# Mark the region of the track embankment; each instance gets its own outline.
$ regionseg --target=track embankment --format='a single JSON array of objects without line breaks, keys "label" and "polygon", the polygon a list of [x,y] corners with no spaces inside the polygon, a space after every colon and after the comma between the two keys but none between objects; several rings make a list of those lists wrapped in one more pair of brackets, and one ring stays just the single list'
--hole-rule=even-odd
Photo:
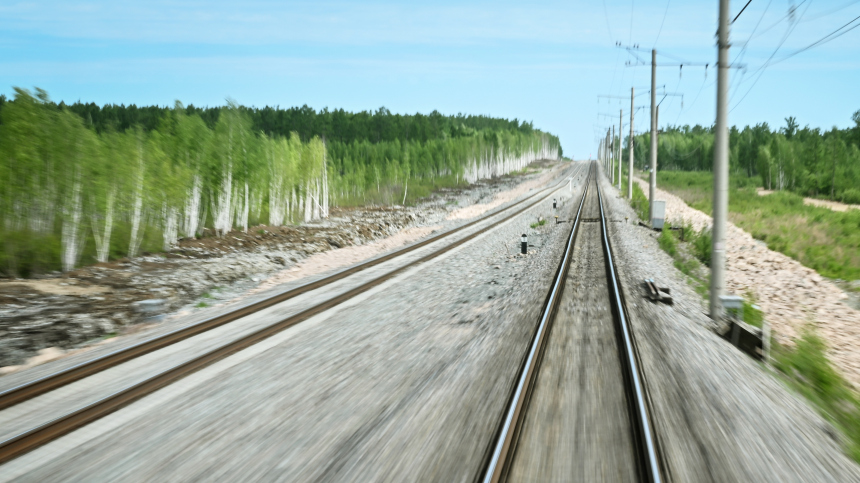
[{"label": "track embankment", "polygon": [[[847,296],[839,287],[797,261],[781,253],[769,250],[764,243],[755,239],[748,233],[729,221],[726,238],[727,260],[726,286],[727,292],[739,295],[753,294],[779,341],[789,344],[800,334],[804,326],[813,323],[819,334],[829,343],[828,354],[836,366],[855,387],[860,387],[860,312],[846,304]],[[678,223],[689,223],[698,229],[712,225],[711,217],[686,205],[683,200],[663,190],[657,189],[657,197],[666,201],[666,215],[668,220]],[[637,179],[647,194],[647,183]]]},{"label": "track embankment", "polygon": [[[222,360],[62,438],[8,463],[0,471],[42,481],[62,480],[259,479],[362,481],[377,480],[457,480],[480,471],[485,446],[492,435],[522,352],[531,329],[523,320],[535,321],[565,230],[550,224],[531,229],[538,216],[551,216],[551,201],[547,201],[435,259],[418,265],[346,302]],[[521,233],[528,232],[532,246],[529,256],[517,255]],[[558,194],[563,218],[569,210],[569,194],[566,186]]]},{"label": "track embankment", "polygon": [[[692,290],[683,274],[674,268],[672,259],[659,248],[655,232],[623,221],[637,219],[633,210],[603,178],[609,210],[616,222],[610,224],[622,283],[624,287],[654,413],[653,420],[663,459],[671,481],[760,481],[777,482],[860,481],[860,468],[845,455],[837,440],[837,432],[801,399],[758,363],[736,349],[713,332],[703,299]],[[661,285],[671,289],[674,305],[655,305],[643,297],[635,298],[633,294],[641,293],[641,282],[652,277]]]}]

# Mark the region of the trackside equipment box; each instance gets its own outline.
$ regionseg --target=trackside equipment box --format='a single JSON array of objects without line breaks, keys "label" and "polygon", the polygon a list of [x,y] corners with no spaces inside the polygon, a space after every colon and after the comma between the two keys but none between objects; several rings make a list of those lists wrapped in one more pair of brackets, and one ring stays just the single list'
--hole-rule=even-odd
[{"label": "trackside equipment box", "polygon": [[652,228],[656,230],[662,230],[664,225],[665,213],[665,201],[655,200],[653,204],[653,211],[652,215],[651,224]]}]

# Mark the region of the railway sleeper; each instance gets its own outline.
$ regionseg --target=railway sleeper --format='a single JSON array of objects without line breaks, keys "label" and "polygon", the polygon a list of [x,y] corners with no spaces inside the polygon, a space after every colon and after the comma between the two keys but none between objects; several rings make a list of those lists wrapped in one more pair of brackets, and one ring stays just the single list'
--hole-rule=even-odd
[{"label": "railway sleeper", "polygon": [[667,287],[658,287],[654,279],[644,279],[643,285],[646,297],[653,302],[662,302],[673,306],[673,300],[670,294],[670,289]]}]

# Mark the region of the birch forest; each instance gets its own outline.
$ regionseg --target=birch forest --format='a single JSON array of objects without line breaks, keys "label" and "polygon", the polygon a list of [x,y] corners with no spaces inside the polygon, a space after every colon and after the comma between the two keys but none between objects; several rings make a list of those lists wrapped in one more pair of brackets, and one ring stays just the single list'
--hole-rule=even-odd
[{"label": "birch forest", "polygon": [[182,237],[219,236],[258,225],[275,226],[308,222],[328,216],[331,206],[373,203],[400,204],[424,195],[435,187],[463,184],[520,170],[536,159],[558,159],[562,152],[557,137],[534,129],[530,123],[478,116],[408,115],[394,115],[382,108],[375,112],[315,111],[309,108],[247,108],[228,101],[227,106],[201,109],[176,103],[172,108],[53,103],[45,91],[15,88],[14,99],[0,98],[0,276],[27,276],[168,249]]}]

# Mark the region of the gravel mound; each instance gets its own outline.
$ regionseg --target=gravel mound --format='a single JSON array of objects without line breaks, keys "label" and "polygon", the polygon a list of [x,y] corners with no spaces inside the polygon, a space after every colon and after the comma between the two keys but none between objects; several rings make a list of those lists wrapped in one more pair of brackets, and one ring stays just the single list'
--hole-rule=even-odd
[{"label": "gravel mound", "polygon": [[[655,232],[637,225],[624,223],[624,216],[636,221],[635,212],[603,178],[603,186],[609,211],[615,221],[611,224],[612,240],[650,397],[655,429],[665,464],[674,481],[772,481],[779,482],[860,481],[860,468],[842,453],[836,431],[796,395],[790,392],[763,366],[737,350],[713,332],[704,301],[688,285],[683,274],[676,270],[670,257],[659,249]],[[659,285],[671,288],[674,305],[654,304],[645,299],[640,285],[645,278],[654,278]],[[668,197],[667,202],[667,213],[674,213]]]},{"label": "gravel mound", "polygon": [[[780,342],[790,344],[805,324],[813,323],[822,337],[828,342],[828,355],[835,365],[855,387],[860,387],[860,312],[847,304],[848,297],[839,287],[822,277],[818,273],[781,253],[769,250],[765,244],[755,239],[748,233],[729,222],[727,228],[727,261],[726,292],[741,295],[752,293]],[[684,201],[668,192],[658,189],[657,197],[666,201],[666,216],[669,221],[680,224],[689,223],[698,229],[711,226],[713,218],[688,206]],[[648,193],[647,182],[637,178],[644,191]]]}]

